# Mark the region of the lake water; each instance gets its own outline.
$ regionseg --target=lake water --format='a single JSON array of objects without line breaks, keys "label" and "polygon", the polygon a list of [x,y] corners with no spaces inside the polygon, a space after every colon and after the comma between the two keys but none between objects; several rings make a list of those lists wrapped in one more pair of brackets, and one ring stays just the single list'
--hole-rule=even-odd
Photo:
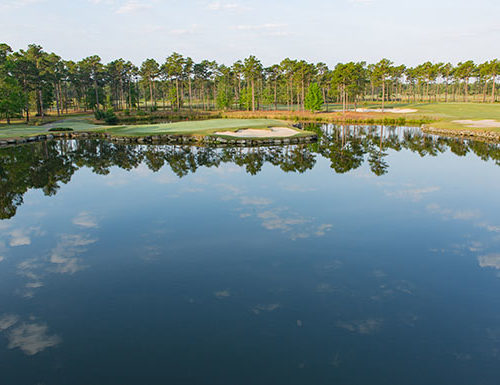
[{"label": "lake water", "polygon": [[320,143],[306,146],[213,149],[175,146],[145,146],[117,145],[102,141],[50,141],[0,150],[0,384],[88,385],[157,384],[498,384],[500,377],[500,146],[490,144],[424,136],[416,129],[324,126]]}]

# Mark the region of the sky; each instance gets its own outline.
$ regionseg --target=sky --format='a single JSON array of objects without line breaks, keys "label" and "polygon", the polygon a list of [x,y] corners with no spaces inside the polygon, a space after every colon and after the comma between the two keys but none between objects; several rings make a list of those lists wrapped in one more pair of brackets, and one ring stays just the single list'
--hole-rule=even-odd
[{"label": "sky", "polygon": [[375,62],[386,56],[397,64],[415,65],[428,60],[435,62],[442,61],[455,63],[470,59],[480,62],[500,56],[498,45],[500,41],[500,0],[307,0],[183,0],[0,0],[0,42],[5,42],[17,51],[31,43],[40,44],[47,52],[54,52],[66,59],[77,60],[97,53],[105,63],[120,57],[138,64],[147,58],[154,58],[161,62],[174,51],[197,60],[208,59],[229,65],[252,54],[256,56],[266,65],[278,63],[285,57],[325,63],[333,67],[337,62],[360,61]]}]

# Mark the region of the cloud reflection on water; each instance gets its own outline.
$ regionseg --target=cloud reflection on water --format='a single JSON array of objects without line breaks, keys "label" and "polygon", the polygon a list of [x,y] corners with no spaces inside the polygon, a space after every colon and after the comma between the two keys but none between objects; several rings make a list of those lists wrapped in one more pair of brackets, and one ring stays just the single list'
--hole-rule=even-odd
[{"label": "cloud reflection on water", "polygon": [[19,349],[24,353],[29,356],[35,355],[51,347],[54,347],[58,345],[62,342],[62,338],[56,335],[49,333],[49,329],[47,325],[42,323],[28,323],[24,322],[20,324],[20,316],[13,314],[5,314],[0,317],[0,332],[4,332],[8,341],[8,349]]}]

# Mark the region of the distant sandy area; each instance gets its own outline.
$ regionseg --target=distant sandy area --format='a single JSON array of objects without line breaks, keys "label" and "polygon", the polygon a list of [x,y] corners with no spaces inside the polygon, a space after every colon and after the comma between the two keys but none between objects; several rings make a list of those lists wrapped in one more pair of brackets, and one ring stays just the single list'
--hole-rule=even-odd
[{"label": "distant sandy area", "polygon": [[410,113],[414,113],[418,111],[415,109],[396,108],[392,108],[384,109],[382,112],[382,109],[373,109],[359,108],[354,111],[359,112],[379,112],[398,113],[405,114]]},{"label": "distant sandy area", "polygon": [[236,137],[246,138],[267,137],[288,137],[296,135],[298,131],[285,127],[272,127],[268,129],[244,129],[233,132],[234,131],[224,131],[214,133],[217,135],[222,135]]},{"label": "distant sandy area", "polygon": [[486,119],[484,120],[455,120],[452,122],[456,123],[461,124],[467,127],[474,128],[500,128],[500,122],[495,120],[490,119]]}]

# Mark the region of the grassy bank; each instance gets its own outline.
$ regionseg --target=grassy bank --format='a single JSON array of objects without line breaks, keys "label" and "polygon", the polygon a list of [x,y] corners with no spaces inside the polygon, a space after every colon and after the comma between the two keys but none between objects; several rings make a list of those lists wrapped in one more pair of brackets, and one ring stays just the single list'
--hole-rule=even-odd
[{"label": "grassy bank", "polygon": [[[234,131],[247,128],[263,129],[272,126],[290,126],[291,122],[303,122],[348,124],[424,126],[424,130],[442,135],[475,136],[482,136],[486,133],[500,134],[500,127],[493,127],[500,120],[500,104],[458,103],[425,103],[417,104],[387,103],[385,113],[378,110],[381,106],[376,104],[368,106],[371,110],[366,112],[348,111],[344,114],[340,111],[315,113],[298,111],[257,111],[203,112],[197,111],[192,114],[188,111],[151,113],[147,115],[139,114],[126,115],[122,113],[118,114],[119,125],[107,126],[95,121],[92,115],[72,116],[42,125],[28,125],[22,124],[0,125],[0,138],[27,137],[47,133],[50,129],[68,128],[78,132],[104,132],[117,136],[141,136],[167,134],[178,135],[210,135],[217,131]],[[477,128],[455,122],[457,120],[481,121],[486,119],[493,120],[493,126]],[[388,112],[391,108],[403,108],[415,111],[408,113],[400,113]],[[158,120],[173,121],[175,123],[154,123]],[[297,135],[301,135],[303,131],[298,131]]]},{"label": "grassy bank", "polygon": [[[185,121],[172,123],[168,123],[133,125],[117,125],[113,126],[97,125],[93,123],[93,117],[88,115],[83,117],[63,119],[56,122],[40,126],[28,126],[24,124],[17,124],[6,126],[0,128],[0,139],[21,138],[47,134],[55,131],[92,132],[105,133],[115,137],[139,137],[161,135],[181,135],[208,136],[214,135],[217,131],[230,131],[232,132],[244,129],[266,129],[270,127],[287,127],[291,128],[291,125],[281,120],[269,119],[216,119]],[[296,129],[296,137],[307,136],[316,134]]]},{"label": "grassy bank", "polygon": [[360,112],[348,111],[344,113],[338,111],[334,112],[325,112],[313,113],[306,111],[233,111],[221,113],[221,117],[229,119],[233,118],[242,119],[273,119],[286,120],[294,122],[326,123],[349,124],[370,124],[393,125],[413,125],[420,126],[421,124],[430,123],[433,119],[432,117],[420,115],[416,116],[409,116],[409,114],[401,114],[374,112]]},{"label": "grassy bank", "polygon": [[[145,136],[165,134],[178,135],[196,135],[200,136],[211,135],[219,131],[235,131],[243,129],[265,129],[269,127],[282,126],[290,126],[281,120],[269,119],[209,119],[211,120],[191,121],[187,121],[171,123],[152,124],[142,125],[129,125],[111,126],[105,127],[98,131],[105,132],[115,136]],[[298,129],[297,134],[302,133]]]}]

